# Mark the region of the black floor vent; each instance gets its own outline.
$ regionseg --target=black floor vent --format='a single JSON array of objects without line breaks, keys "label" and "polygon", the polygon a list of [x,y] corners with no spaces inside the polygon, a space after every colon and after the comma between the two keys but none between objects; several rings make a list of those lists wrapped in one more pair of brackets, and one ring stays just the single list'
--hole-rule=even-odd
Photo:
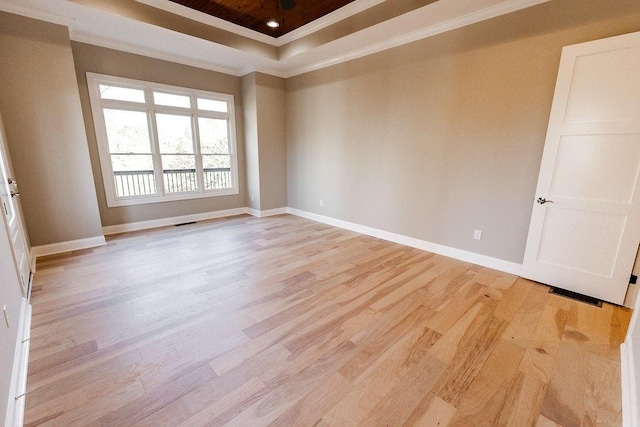
[{"label": "black floor vent", "polygon": [[602,305],[602,301],[592,297],[586,296],[581,294],[566,290],[557,288],[551,288],[549,292],[554,294],[589,304],[594,306],[601,307]]}]

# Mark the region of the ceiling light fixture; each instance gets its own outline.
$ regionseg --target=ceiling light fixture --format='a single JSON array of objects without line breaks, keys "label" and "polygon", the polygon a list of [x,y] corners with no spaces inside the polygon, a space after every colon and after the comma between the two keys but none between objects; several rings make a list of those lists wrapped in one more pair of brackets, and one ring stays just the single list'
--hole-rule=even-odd
[{"label": "ceiling light fixture", "polygon": [[269,27],[274,29],[279,27],[281,25],[278,22],[272,19],[265,24]]}]

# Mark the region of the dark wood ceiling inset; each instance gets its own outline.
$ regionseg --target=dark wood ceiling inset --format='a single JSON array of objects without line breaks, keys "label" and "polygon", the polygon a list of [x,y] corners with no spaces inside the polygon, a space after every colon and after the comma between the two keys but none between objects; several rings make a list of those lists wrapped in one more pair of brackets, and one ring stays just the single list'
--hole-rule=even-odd
[{"label": "dark wood ceiling inset", "polygon": [[[278,37],[332,12],[350,3],[355,0],[294,0],[295,5],[290,9],[284,10],[280,0],[171,0],[171,1],[202,12],[273,37]],[[273,19],[280,23],[279,27],[274,29],[267,27],[266,22]],[[292,3],[290,0],[284,3]]]}]

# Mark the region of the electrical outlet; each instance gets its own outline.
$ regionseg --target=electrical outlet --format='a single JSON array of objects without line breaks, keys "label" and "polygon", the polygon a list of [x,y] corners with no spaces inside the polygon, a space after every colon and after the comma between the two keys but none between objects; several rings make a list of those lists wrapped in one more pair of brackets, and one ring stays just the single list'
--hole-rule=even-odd
[{"label": "electrical outlet", "polygon": [[473,238],[476,240],[481,240],[482,236],[482,231],[480,230],[475,230],[474,233]]},{"label": "electrical outlet", "polygon": [[323,201],[321,198],[319,201],[319,206],[322,207],[323,207]]},{"label": "electrical outlet", "polygon": [[254,201],[254,196],[252,192],[250,195],[250,200],[253,201]]}]

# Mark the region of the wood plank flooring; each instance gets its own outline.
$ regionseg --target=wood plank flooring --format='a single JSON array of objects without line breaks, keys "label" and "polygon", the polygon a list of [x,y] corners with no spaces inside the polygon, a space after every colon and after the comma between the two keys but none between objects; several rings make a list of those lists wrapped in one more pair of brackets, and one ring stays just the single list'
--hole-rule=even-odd
[{"label": "wood plank flooring", "polygon": [[621,425],[619,347],[630,319],[630,310],[608,304],[598,308],[547,293],[549,288],[518,277],[288,215],[260,219],[244,216],[109,237],[107,246],[39,260],[32,293],[33,315],[25,426],[268,426],[468,426],[472,425],[541,426]]}]

